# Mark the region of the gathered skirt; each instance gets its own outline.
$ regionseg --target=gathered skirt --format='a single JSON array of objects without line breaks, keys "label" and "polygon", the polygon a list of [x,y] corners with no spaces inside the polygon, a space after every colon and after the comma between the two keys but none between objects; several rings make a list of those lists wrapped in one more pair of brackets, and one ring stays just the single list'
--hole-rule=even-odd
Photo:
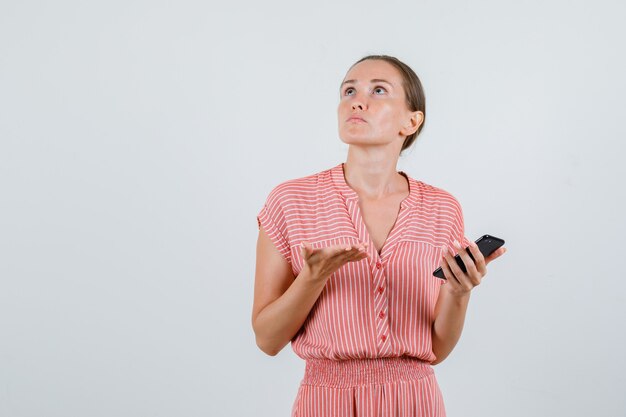
[{"label": "gathered skirt", "polygon": [[306,360],[305,374],[300,384],[292,410],[291,417],[445,417],[443,398],[432,367],[429,363],[412,357],[395,357],[389,358],[354,359],[347,360],[313,359]]}]

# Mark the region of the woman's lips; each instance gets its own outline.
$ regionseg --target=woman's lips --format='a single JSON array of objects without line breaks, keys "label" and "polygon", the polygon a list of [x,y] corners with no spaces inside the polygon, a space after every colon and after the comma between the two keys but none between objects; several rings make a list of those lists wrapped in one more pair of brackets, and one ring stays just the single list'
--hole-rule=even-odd
[{"label": "woman's lips", "polygon": [[353,116],[348,119],[347,122],[354,122],[358,123],[362,122],[365,123],[365,120],[359,117]]}]

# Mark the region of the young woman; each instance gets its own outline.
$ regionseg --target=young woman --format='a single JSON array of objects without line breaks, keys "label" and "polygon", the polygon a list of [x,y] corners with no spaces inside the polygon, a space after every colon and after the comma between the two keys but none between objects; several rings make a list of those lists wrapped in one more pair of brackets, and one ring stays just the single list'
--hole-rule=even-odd
[{"label": "young woman", "polygon": [[[447,191],[414,179],[395,169],[401,152],[412,144],[423,127],[425,115],[425,101],[421,83],[412,69],[394,57],[378,55],[363,57],[349,69],[340,87],[340,100],[338,108],[339,136],[349,147],[346,161],[320,173],[282,182],[271,191],[257,218],[259,229],[252,322],[257,344],[268,355],[276,355],[290,340],[294,352],[306,361],[305,373],[292,408],[292,417],[397,416],[445,416],[444,402],[432,366],[442,361],[450,354],[460,337],[472,288],[479,285],[486,273],[486,265],[506,251],[503,247],[485,259],[472,241],[465,238],[462,210],[457,200]],[[461,255],[468,271],[464,274],[453,259],[456,252]],[[441,265],[447,280],[434,277],[432,273]]]}]

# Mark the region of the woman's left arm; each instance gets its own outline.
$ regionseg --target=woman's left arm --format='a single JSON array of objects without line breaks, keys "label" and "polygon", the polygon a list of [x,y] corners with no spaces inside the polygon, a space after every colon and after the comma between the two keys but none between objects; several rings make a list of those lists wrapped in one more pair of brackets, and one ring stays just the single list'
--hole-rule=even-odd
[{"label": "woman's left arm", "polygon": [[436,360],[430,364],[435,365],[443,361],[451,352],[459,340],[463,327],[471,290],[479,284],[486,273],[486,266],[492,261],[505,253],[507,248],[501,247],[486,258],[482,254],[475,243],[470,241],[469,249],[474,257],[475,263],[460,245],[455,239],[454,244],[465,265],[467,272],[463,272],[454,259],[455,254],[451,253],[448,249],[444,249],[444,257],[441,265],[447,281],[441,286],[434,313],[435,318],[432,329],[432,347]]}]

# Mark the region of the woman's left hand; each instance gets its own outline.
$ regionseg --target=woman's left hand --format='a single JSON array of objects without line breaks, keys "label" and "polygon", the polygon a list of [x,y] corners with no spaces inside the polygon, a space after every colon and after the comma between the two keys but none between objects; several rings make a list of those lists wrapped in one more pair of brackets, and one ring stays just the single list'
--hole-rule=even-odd
[{"label": "woman's left hand", "polygon": [[467,272],[463,272],[453,257],[456,255],[444,248],[444,258],[441,266],[447,281],[446,289],[454,295],[460,297],[467,296],[473,288],[481,283],[481,281],[486,274],[486,267],[490,262],[507,252],[505,247],[501,247],[485,258],[478,248],[475,242],[471,241],[468,248],[475,260],[472,260],[465,249],[461,248],[459,242],[455,240],[454,244],[466,268]]}]

